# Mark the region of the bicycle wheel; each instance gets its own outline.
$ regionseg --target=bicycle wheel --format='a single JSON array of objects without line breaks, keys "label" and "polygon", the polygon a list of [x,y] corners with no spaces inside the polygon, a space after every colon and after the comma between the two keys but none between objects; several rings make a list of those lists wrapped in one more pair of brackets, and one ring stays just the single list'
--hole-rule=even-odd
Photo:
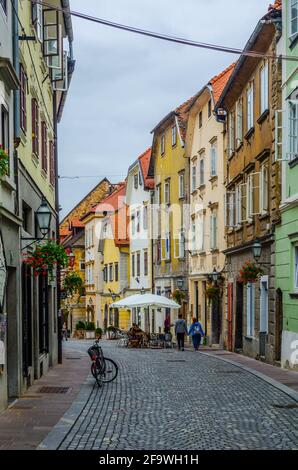
[{"label": "bicycle wheel", "polygon": [[111,382],[116,379],[116,378],[118,374],[118,366],[113,360],[106,358],[104,358],[105,364],[105,370],[102,375],[102,381],[103,383],[107,383]]},{"label": "bicycle wheel", "polygon": [[94,363],[92,363],[91,368],[91,372],[93,376],[96,380],[98,386],[101,387],[102,385],[103,380],[102,379],[103,376],[100,368]]}]

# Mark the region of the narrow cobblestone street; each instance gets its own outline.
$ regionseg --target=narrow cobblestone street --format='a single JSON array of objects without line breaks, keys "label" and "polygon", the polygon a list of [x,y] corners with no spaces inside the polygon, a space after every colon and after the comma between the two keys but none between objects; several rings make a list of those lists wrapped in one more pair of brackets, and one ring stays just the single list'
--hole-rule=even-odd
[{"label": "narrow cobblestone street", "polygon": [[[298,449],[298,411],[297,402],[284,392],[245,370],[225,362],[218,358],[190,351],[180,352],[173,350],[131,350],[119,348],[112,342],[103,342],[103,348],[106,356],[115,359],[119,365],[119,375],[114,383],[107,384],[101,389],[94,385],[93,379],[88,379],[85,385],[85,396],[88,390],[87,400],[75,422],[58,446],[62,450],[70,449],[105,450],[148,450],[171,449],[175,450],[228,449]],[[88,346],[86,342],[69,342],[66,347],[70,351],[83,351]],[[40,448],[48,448],[46,439]],[[50,436],[55,441],[55,427]]]}]

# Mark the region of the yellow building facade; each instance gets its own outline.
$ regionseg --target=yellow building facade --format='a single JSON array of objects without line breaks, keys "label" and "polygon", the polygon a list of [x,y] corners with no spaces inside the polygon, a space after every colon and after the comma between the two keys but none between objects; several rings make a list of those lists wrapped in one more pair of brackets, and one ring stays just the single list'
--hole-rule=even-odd
[{"label": "yellow building facade", "polygon": [[[186,320],[188,310],[187,306],[188,296],[188,258],[186,252],[186,245],[189,225],[188,216],[189,190],[189,164],[185,151],[185,139],[188,116],[188,109],[192,102],[192,98],[165,117],[153,130],[153,141],[149,175],[154,177],[155,201],[152,216],[155,221],[153,237],[154,253],[154,292],[172,298],[176,291],[181,294],[182,304],[181,311]],[[167,311],[163,320],[170,319],[171,324],[177,317],[178,311]],[[159,329],[162,330],[164,325],[160,324]]]}]

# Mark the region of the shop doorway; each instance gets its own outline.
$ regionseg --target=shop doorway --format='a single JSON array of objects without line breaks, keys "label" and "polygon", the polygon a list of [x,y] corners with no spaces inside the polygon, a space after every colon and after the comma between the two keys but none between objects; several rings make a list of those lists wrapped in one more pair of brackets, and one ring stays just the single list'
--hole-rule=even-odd
[{"label": "shop doorway", "polygon": [[212,314],[211,312],[212,320],[211,328],[212,332],[212,344],[220,344],[221,332],[221,304],[220,299],[218,299],[212,302]]},{"label": "shop doorway", "polygon": [[7,359],[8,381],[7,385],[8,387],[8,394],[9,402],[19,396],[19,385],[18,387],[19,380],[18,376],[19,364],[18,366],[20,350],[19,349],[19,341],[17,333],[18,331],[18,319],[17,315],[18,309],[18,305],[16,293],[18,291],[16,283],[16,269],[8,267],[7,291],[7,343]]},{"label": "shop doorway", "polygon": [[282,341],[283,319],[283,293],[282,291],[279,287],[276,292],[276,310],[275,331],[275,361],[280,362],[281,360],[281,349]]}]

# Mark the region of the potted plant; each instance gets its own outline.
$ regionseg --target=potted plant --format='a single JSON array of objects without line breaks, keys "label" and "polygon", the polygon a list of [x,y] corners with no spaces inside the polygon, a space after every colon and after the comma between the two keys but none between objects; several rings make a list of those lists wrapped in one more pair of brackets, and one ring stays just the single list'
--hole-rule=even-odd
[{"label": "potted plant", "polygon": [[7,152],[3,149],[1,145],[0,146],[0,177],[5,176],[9,174],[9,156]]},{"label": "potted plant", "polygon": [[95,326],[93,322],[86,322],[85,329],[85,339],[95,339]]},{"label": "potted plant", "polygon": [[53,279],[53,272],[56,267],[65,268],[67,267],[69,262],[68,257],[64,249],[64,247],[53,240],[48,240],[45,242],[41,242],[37,243],[34,250],[32,254],[27,254],[24,261],[27,265],[33,269],[33,273],[36,278],[41,274],[44,278],[48,275],[50,279]]},{"label": "potted plant", "polygon": [[220,288],[215,286],[208,286],[206,290],[206,296],[208,300],[209,305],[212,303],[216,303],[219,301],[220,293]]},{"label": "potted plant", "polygon": [[75,337],[79,339],[84,339],[85,335],[85,322],[81,321],[78,321],[76,325],[76,330]]},{"label": "potted plant", "polygon": [[244,283],[242,284],[247,285],[249,283],[256,283],[258,280],[260,275],[263,274],[263,270],[253,262],[246,262],[242,267],[239,274],[239,282]]},{"label": "potted plant", "polygon": [[100,328],[96,328],[95,333],[97,339],[101,339],[102,338],[103,330]]}]

